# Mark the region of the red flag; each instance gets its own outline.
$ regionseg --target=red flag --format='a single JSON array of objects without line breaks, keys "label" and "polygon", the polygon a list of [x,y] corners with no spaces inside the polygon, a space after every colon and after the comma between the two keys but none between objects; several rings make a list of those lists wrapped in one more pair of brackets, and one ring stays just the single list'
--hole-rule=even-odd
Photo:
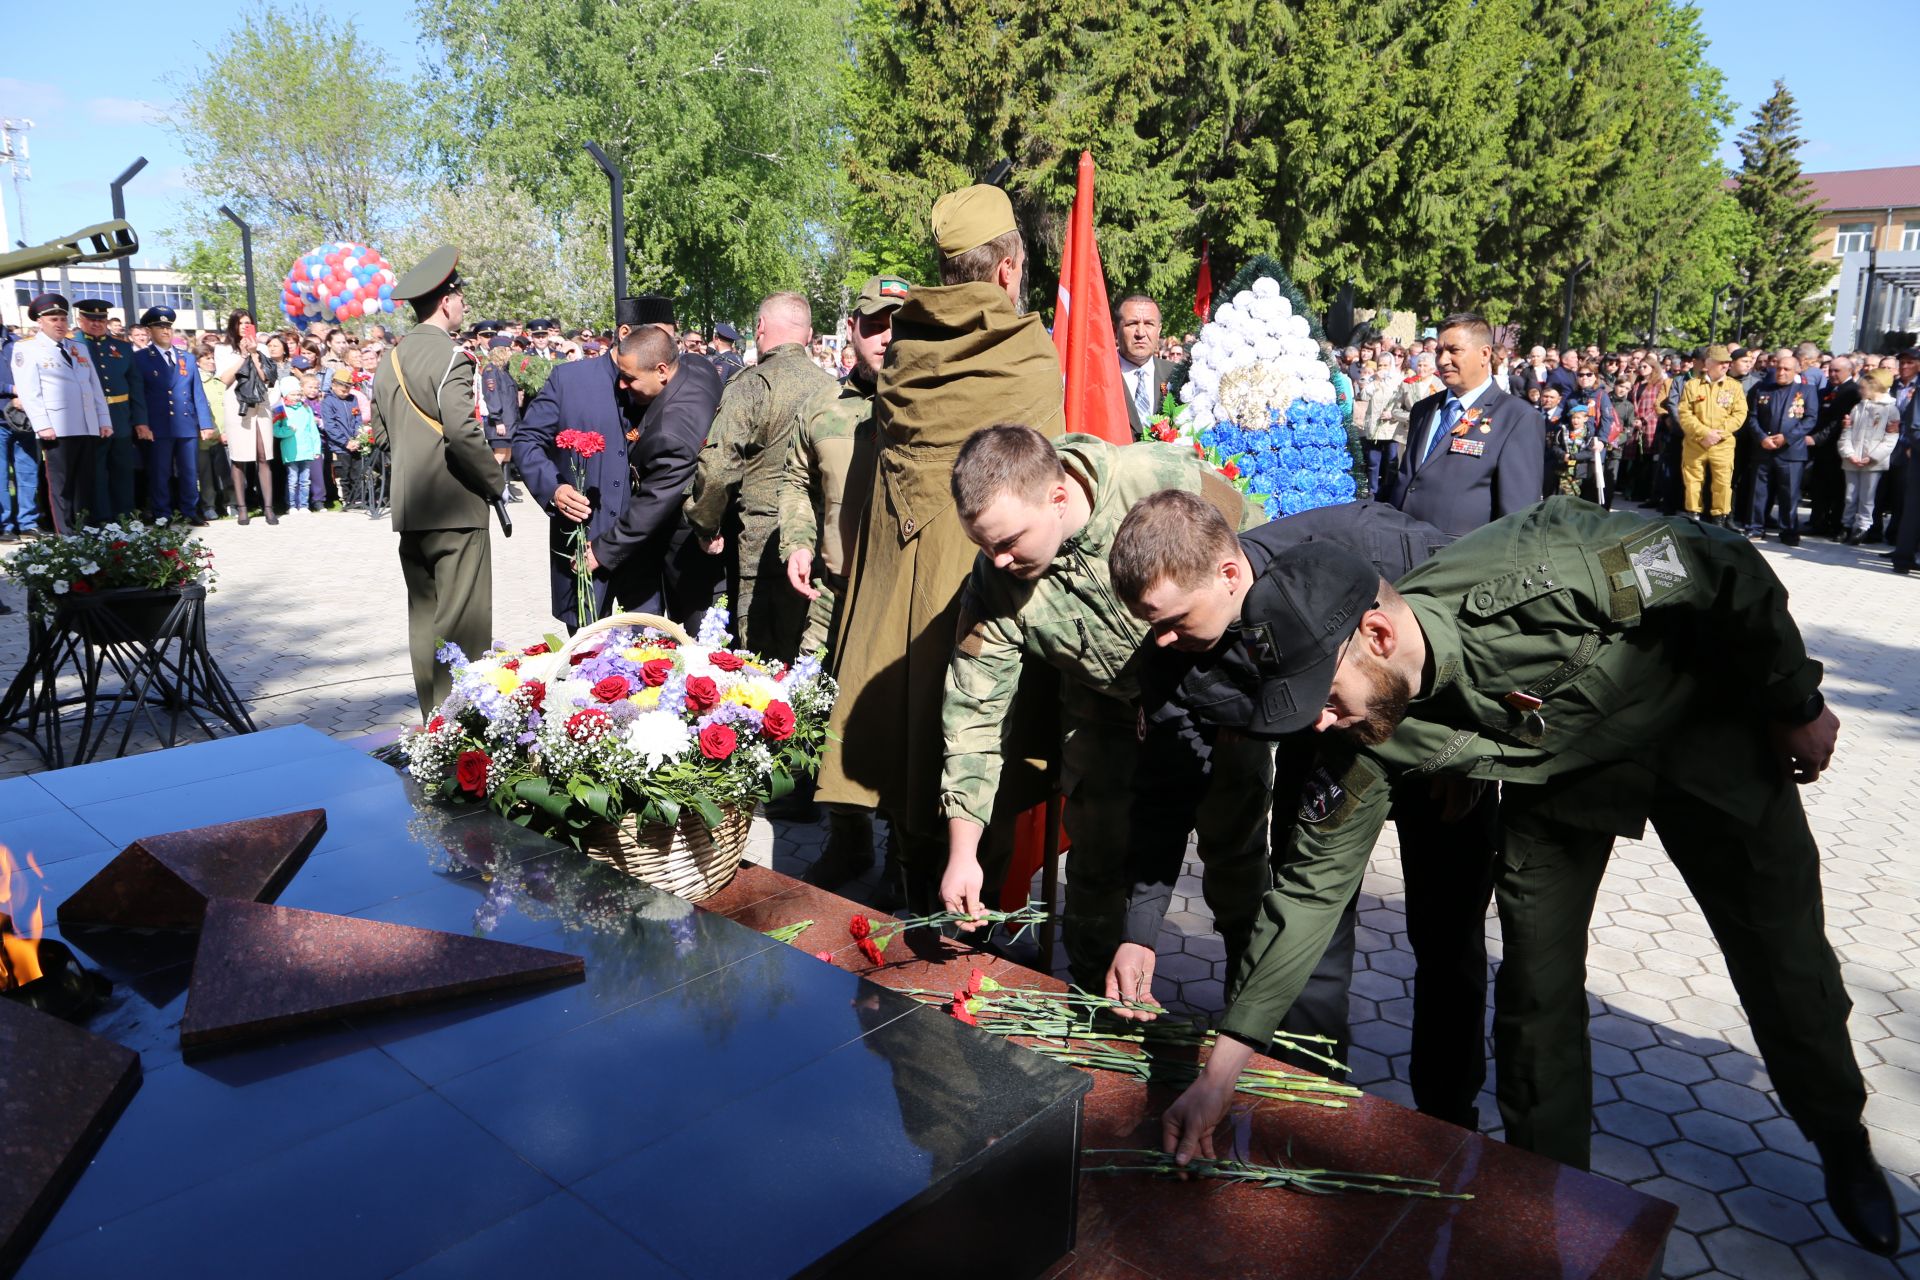
[{"label": "red flag", "polygon": [[1063,254],[1053,334],[1065,376],[1064,403],[1066,431],[1092,434],[1115,444],[1131,443],[1133,438],[1119,372],[1117,347],[1104,275],[1094,236],[1093,209],[1094,164],[1089,152],[1083,152],[1078,165],[1076,192]]},{"label": "red flag", "polygon": [[1203,238],[1196,284],[1195,302],[1193,308],[1194,314],[1204,322],[1210,311],[1213,287],[1211,274],[1208,242]]}]

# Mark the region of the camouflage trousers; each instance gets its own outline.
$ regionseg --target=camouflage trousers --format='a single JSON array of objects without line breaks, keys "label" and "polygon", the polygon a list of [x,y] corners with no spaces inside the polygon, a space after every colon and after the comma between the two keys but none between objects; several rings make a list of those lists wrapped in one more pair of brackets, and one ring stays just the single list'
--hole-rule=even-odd
[{"label": "camouflage trousers", "polygon": [[787,581],[785,566],[778,558],[778,526],[775,518],[751,514],[744,516],[738,544],[738,593],[731,609],[736,643],[768,659],[790,662],[801,652],[801,636],[807,620],[807,603]]},{"label": "camouflage trousers", "polygon": [[[1071,844],[1066,861],[1065,944],[1074,983],[1091,992],[1104,993],[1106,973],[1121,939],[1131,882],[1128,863],[1132,785],[1139,752],[1136,713],[1128,703],[1070,685],[1063,697],[1065,825]],[[1232,973],[1248,943],[1261,899],[1270,887],[1267,822],[1272,793],[1273,763],[1269,744],[1236,737],[1219,743],[1213,754],[1213,769],[1195,821],[1198,849],[1203,866],[1203,893],[1227,952],[1227,972]]]}]

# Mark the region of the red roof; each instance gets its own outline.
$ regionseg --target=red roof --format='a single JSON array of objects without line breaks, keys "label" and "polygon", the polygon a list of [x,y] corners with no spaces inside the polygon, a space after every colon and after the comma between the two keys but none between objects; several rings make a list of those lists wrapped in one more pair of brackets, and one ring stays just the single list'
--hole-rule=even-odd
[{"label": "red roof", "polygon": [[1815,201],[1830,211],[1842,211],[1920,207],[1920,165],[1904,166],[1805,174],[1812,184]]}]

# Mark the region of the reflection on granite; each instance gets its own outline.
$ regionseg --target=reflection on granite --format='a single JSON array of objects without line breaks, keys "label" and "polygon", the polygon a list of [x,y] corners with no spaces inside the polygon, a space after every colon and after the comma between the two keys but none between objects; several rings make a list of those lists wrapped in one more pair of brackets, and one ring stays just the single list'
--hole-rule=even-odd
[{"label": "reflection on granite", "polygon": [[579,977],[585,963],[577,956],[427,929],[233,899],[215,899],[207,907],[180,1034],[182,1047],[200,1047],[254,1039],[314,1023],[506,988]]},{"label": "reflection on granite", "polygon": [[[521,1276],[560,1257],[589,1274],[697,1276],[843,1273],[896,1230],[936,1239],[938,1214],[974,1209],[983,1185],[1017,1188],[1025,1241],[995,1274],[1037,1274],[1068,1246],[1072,1220],[1071,1142],[1084,1076],[968,1030],[906,999],[577,855],[484,811],[420,808],[406,778],[308,729],[249,734],[253,754],[235,754],[229,739],[43,775],[37,816],[70,821],[102,842],[48,870],[48,893],[71,893],[139,832],[324,806],[329,830],[267,913],[320,912],[533,946],[585,966],[581,981],[472,994],[425,1008],[366,1015],[184,1061],[179,1050],[191,963],[176,934],[57,927],[119,984],[90,1028],[139,1052],[147,1081],[20,1271],[36,1278],[123,1274]],[[942,1115],[936,1093],[945,1063],[957,1073],[965,1115]],[[921,1268],[933,1274],[977,1272],[979,1258],[956,1249]]]},{"label": "reflection on granite", "polygon": [[128,1050],[12,1000],[0,999],[0,1274],[8,1273],[23,1257],[140,1084],[140,1059]]},{"label": "reflection on granite", "polygon": [[197,930],[210,897],[271,902],[294,876],[327,829],[325,810],[311,809],[294,813],[211,825],[137,839],[57,908],[63,924],[111,925],[135,928]]}]

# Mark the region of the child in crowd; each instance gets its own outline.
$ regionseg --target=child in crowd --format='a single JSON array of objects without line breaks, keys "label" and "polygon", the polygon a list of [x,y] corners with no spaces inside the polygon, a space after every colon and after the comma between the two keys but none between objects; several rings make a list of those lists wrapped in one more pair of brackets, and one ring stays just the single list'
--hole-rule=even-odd
[{"label": "child in crowd", "polygon": [[203,434],[198,446],[197,463],[203,518],[222,518],[234,503],[229,462],[224,441],[226,430],[226,386],[215,373],[215,357],[210,346],[201,345],[196,356],[198,369],[214,423],[214,432]]},{"label": "child in crowd", "polygon": [[320,457],[321,439],[317,421],[303,394],[302,378],[288,374],[276,384],[278,402],[272,410],[274,438],[280,442],[280,456],[286,467],[286,484],[288,508],[290,513],[310,506],[312,494],[312,464]]},{"label": "child in crowd", "polygon": [[1860,377],[1863,399],[1849,414],[1837,443],[1845,484],[1845,492],[1841,525],[1846,545],[1859,545],[1872,524],[1876,492],[1900,435],[1899,409],[1891,394],[1893,374],[1882,367]]},{"label": "child in crowd", "polygon": [[334,367],[330,379],[329,392],[320,402],[319,420],[322,437],[332,466],[335,487],[343,509],[352,503],[360,488],[362,460],[358,444],[360,421],[359,409],[354,390],[354,372],[347,364]]}]

